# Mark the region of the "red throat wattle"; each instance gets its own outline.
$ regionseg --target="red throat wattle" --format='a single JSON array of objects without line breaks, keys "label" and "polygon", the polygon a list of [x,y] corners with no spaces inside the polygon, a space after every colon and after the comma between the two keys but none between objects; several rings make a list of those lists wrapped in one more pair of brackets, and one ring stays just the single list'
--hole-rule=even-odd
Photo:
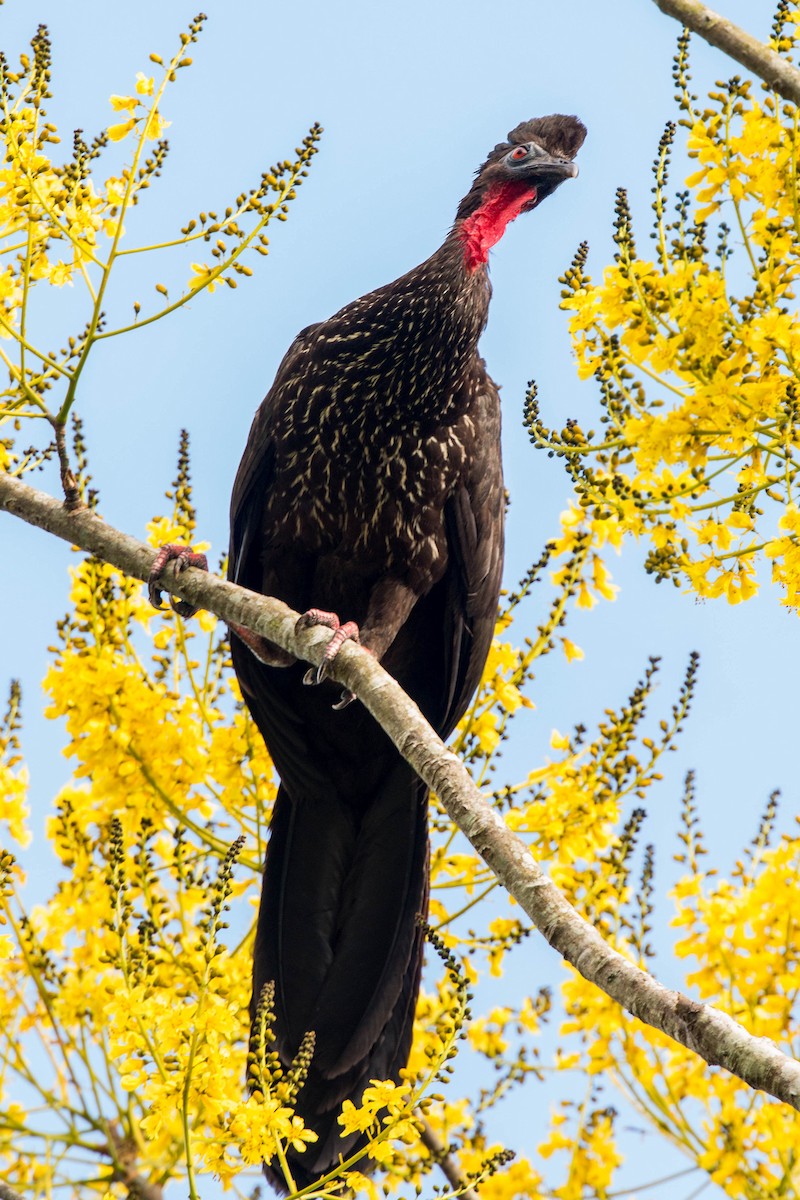
[{"label": "red throat wattle", "polygon": [[487,262],[489,250],[500,240],[508,224],[515,219],[526,206],[535,201],[538,192],[535,186],[518,182],[497,183],[490,188],[478,209],[463,221],[460,236],[463,242],[465,266],[470,272]]}]

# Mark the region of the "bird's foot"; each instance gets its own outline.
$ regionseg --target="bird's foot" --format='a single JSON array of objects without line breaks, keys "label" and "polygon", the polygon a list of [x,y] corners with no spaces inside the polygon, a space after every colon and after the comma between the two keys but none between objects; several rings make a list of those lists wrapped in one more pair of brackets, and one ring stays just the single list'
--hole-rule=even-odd
[{"label": "bird's foot", "polygon": [[229,623],[229,630],[235,634],[248,648],[255,657],[263,664],[274,667],[287,667],[296,661],[295,657],[267,639],[251,630],[234,623]]},{"label": "bird's foot", "polygon": [[[163,589],[160,585],[160,577],[169,562],[174,562],[173,571],[177,575],[188,565],[208,572],[208,564],[206,556],[201,553],[194,553],[189,547],[176,544],[165,544],[159,550],[152,566],[148,580],[148,593],[151,604],[157,609],[164,608],[161,602]],[[174,611],[184,618],[191,618],[199,610],[189,602],[170,596],[170,604]]]},{"label": "bird's foot", "polygon": [[[311,609],[299,617],[295,629],[302,629],[320,625],[333,629],[333,635],[325,649],[322,660],[317,668],[312,667],[304,674],[303,683],[309,686],[319,685],[328,676],[331,664],[345,641],[350,640],[360,643],[360,634],[358,625],[353,620],[341,624],[337,614],[317,609]],[[341,710],[352,702],[356,697],[351,691],[345,690],[337,703],[333,705],[334,709]]]}]

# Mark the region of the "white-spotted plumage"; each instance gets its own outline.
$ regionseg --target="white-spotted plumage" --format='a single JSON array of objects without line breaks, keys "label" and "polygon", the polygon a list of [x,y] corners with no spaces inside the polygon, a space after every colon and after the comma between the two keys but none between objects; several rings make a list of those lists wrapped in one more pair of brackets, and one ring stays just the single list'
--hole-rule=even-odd
[{"label": "white-spotted plumage", "polygon": [[[500,447],[500,399],[477,349],[491,298],[485,258],[507,221],[533,206],[569,176],[585,130],[575,118],[556,116],[525,122],[491,153],[458,209],[455,225],[439,250],[414,270],[303,331],[294,342],[256,416],[233,491],[229,577],[331,624],[357,622],[362,643],[381,660],[444,738],[454,729],[478,684],[494,630],[502,570],[504,501]],[[319,1139],[301,1155],[287,1149],[296,1186],[305,1187],[365,1142],[363,1134],[341,1138],[337,1115],[344,1098],[358,1105],[369,1079],[398,1079],[408,1059],[423,950],[418,914],[427,911],[427,791],[366,711],[358,703],[332,712],[333,687],[303,687],[306,667],[257,639],[253,653],[235,631],[230,644],[242,691],[282,778],[273,814],[254,955],[254,1008],[264,982],[275,981],[275,1050],[287,1067],[309,1029],[316,1032],[315,1053],[296,1108]],[[266,1163],[267,1176],[280,1187],[280,1169]]]}]

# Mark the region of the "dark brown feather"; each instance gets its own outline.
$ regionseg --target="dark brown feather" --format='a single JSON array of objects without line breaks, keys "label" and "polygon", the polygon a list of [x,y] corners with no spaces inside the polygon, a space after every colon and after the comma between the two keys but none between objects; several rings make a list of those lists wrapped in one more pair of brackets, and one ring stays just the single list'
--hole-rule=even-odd
[{"label": "dark brown feather", "polygon": [[554,157],[574,160],[586,137],[586,128],[578,118],[561,114],[554,114],[545,117],[533,119],[519,124],[516,128],[509,132],[506,146],[525,143],[532,140],[537,142]]}]

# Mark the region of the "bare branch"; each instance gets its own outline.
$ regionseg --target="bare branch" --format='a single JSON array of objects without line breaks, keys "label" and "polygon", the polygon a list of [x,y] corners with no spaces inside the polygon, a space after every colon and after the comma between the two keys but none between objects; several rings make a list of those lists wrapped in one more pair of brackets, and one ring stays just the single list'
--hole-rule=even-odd
[{"label": "bare branch", "polygon": [[[784,1054],[769,1039],[753,1037],[725,1013],[669,990],[605,943],[594,927],[577,913],[535,861],[527,847],[482,797],[459,757],[443,745],[410,698],[365,650],[347,641],[334,661],[332,676],[356,694],[415,770],[437,795],[453,820],[552,946],[587,979],[639,1019],[700,1055],[707,1063],[723,1067],[749,1084],[800,1110],[800,1064]],[[56,500],[7,475],[0,475],[0,507],[120,568],[130,576],[146,580],[156,553],[147,545],[111,527],[86,508],[69,512]],[[242,624],[306,661],[318,663],[330,634],[318,628],[295,631],[296,614],[280,601],[247,591],[191,567],[169,583],[176,595],[229,621]]]},{"label": "bare branch", "polygon": [[114,1179],[126,1187],[130,1200],[163,1200],[163,1187],[157,1183],[150,1183],[137,1173],[137,1148],[135,1142],[123,1136],[113,1127],[110,1132],[114,1150]]},{"label": "bare branch", "polygon": [[0,1200],[23,1200],[23,1197],[8,1185],[0,1181]]},{"label": "bare branch", "polygon": [[424,1116],[418,1115],[418,1119],[421,1125],[421,1140],[431,1154],[433,1160],[437,1163],[453,1189],[464,1200],[479,1200],[478,1194],[472,1187],[468,1186],[455,1159],[449,1153],[447,1147],[440,1139],[430,1123]]},{"label": "bare branch", "polygon": [[800,70],[788,62],[775,51],[729,20],[710,9],[698,0],[654,0],[661,11],[677,20],[746,68],[765,82],[784,99],[800,105]]}]

